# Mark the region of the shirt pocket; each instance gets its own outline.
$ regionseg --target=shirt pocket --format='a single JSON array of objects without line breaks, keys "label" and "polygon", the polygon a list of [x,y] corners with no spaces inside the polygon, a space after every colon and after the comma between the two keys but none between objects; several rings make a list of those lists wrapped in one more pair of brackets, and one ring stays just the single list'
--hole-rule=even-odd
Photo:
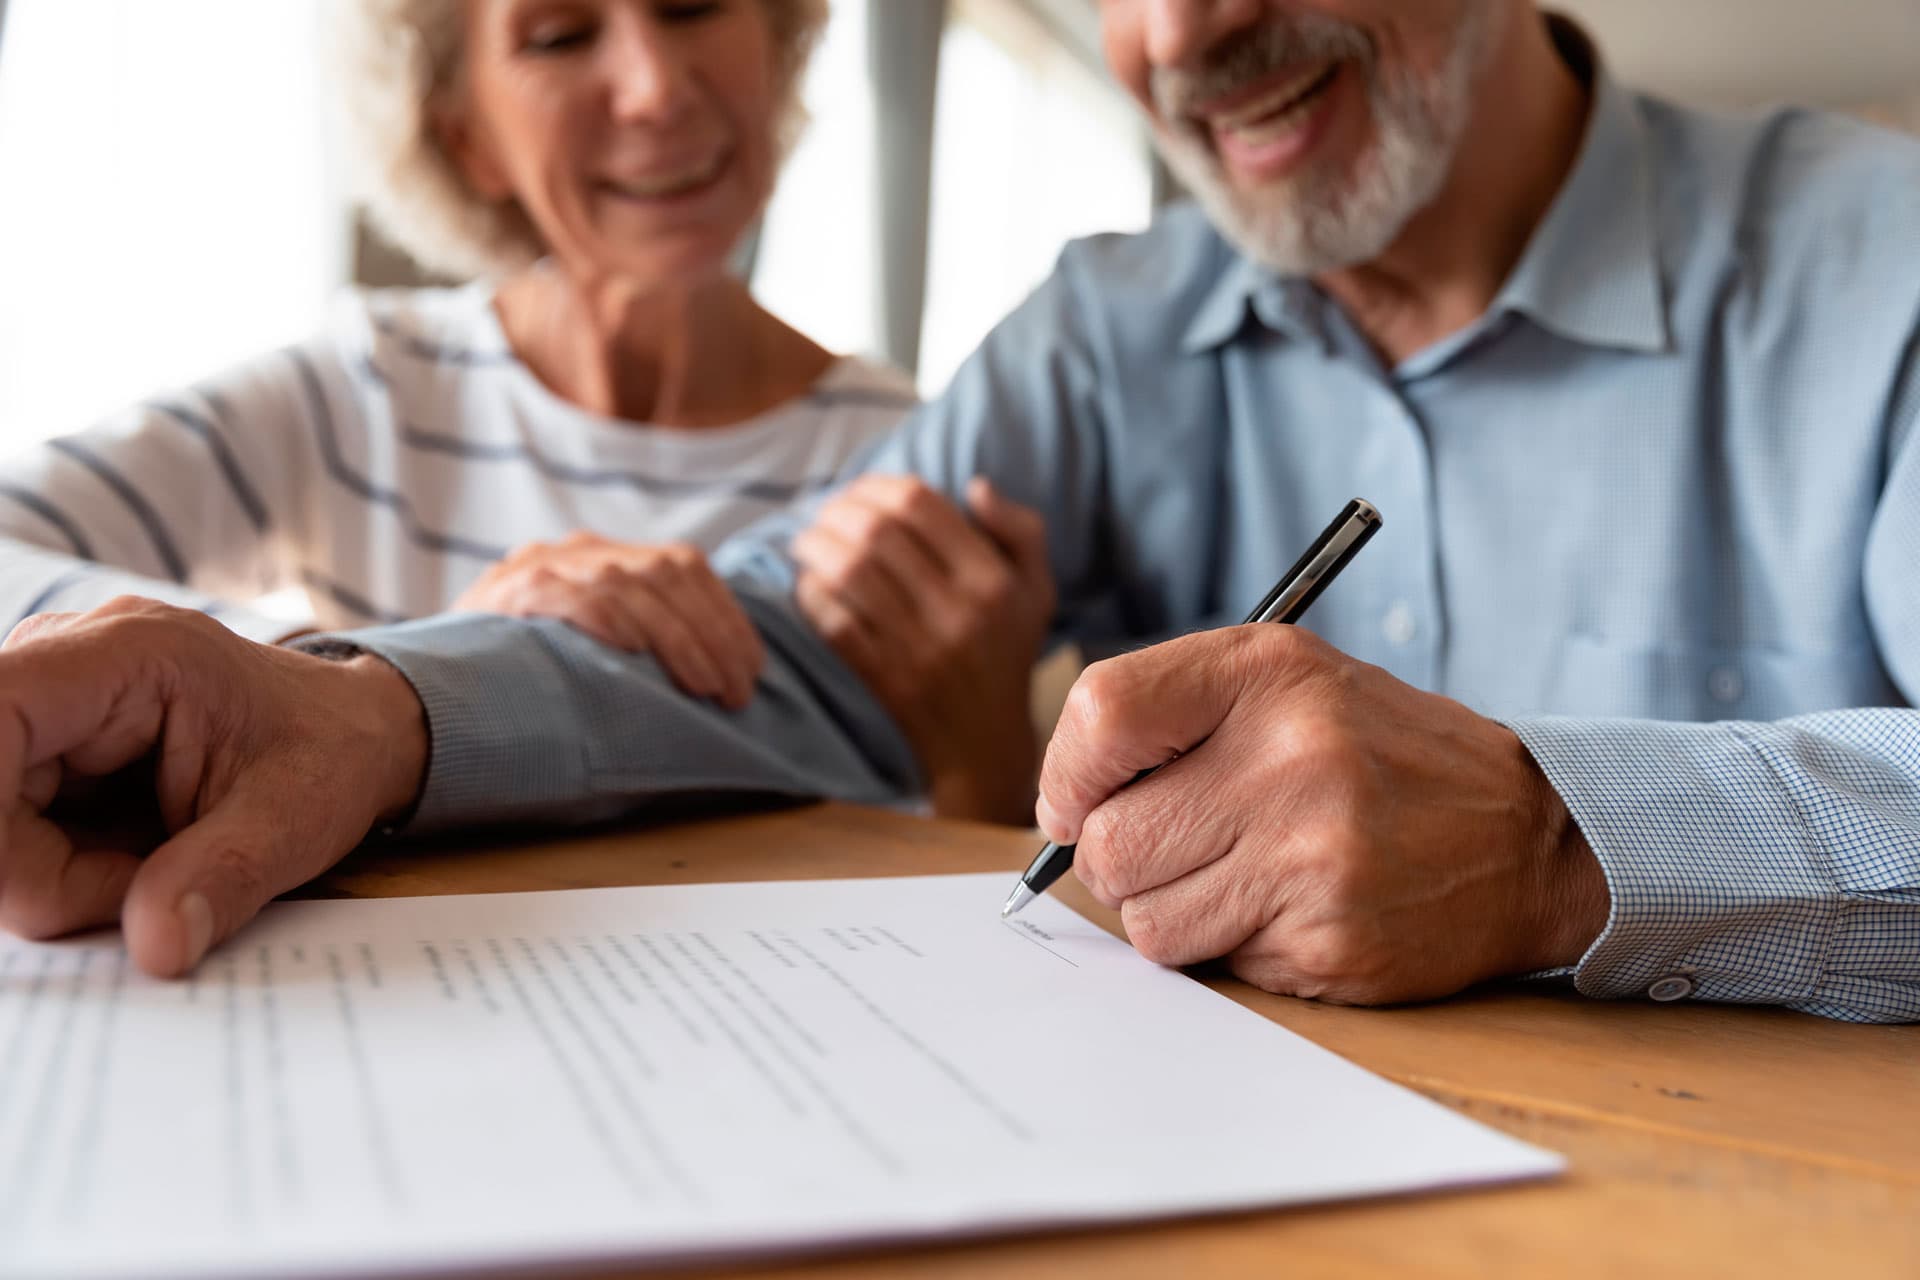
[{"label": "shirt pocket", "polygon": [[1566,645],[1548,705],[1553,713],[1578,716],[1647,718],[1677,721],[1770,720],[1849,707],[1903,705],[1871,646],[1810,654],[1757,648],[1652,647],[1625,645],[1590,636],[1573,636]]}]

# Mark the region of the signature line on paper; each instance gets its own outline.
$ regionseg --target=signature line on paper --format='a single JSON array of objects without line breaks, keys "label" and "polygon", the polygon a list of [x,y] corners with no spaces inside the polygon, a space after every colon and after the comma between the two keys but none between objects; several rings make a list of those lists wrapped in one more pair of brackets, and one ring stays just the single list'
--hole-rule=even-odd
[{"label": "signature line on paper", "polygon": [[1078,964],[1046,944],[1042,939],[1043,936],[1037,928],[1019,921],[1003,920],[1001,925],[1077,969]]}]

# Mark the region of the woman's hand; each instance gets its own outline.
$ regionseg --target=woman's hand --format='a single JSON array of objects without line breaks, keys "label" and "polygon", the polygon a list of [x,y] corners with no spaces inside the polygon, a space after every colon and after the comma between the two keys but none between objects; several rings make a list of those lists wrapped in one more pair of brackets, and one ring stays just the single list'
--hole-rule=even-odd
[{"label": "woman's hand", "polygon": [[651,545],[626,544],[578,531],[558,544],[530,543],[494,565],[453,603],[452,610],[559,619],[615,649],[652,655],[678,687],[693,696],[709,698],[732,710],[747,705],[765,661],[765,649],[756,629],[698,548],[685,544]]},{"label": "woman's hand", "polygon": [[795,594],[805,616],[893,714],[919,755],[937,813],[1025,825],[1032,822],[1038,754],[1029,708],[1030,677],[1054,615],[1056,594],[1049,567],[1044,524],[1038,514],[999,495],[985,479],[971,481],[966,498],[972,520],[939,492],[913,477],[871,476],[860,479],[825,506],[792,546],[801,571]]}]

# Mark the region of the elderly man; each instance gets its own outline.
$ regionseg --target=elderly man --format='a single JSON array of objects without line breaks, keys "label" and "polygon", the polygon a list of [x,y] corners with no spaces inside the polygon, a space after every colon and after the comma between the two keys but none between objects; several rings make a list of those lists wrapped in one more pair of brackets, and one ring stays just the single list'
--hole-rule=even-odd
[{"label": "elderly man", "polygon": [[[602,817],[670,789],[730,787],[881,798],[913,785],[912,726],[875,697],[888,609],[936,609],[910,582],[941,572],[978,615],[1019,632],[1023,583],[1051,600],[1028,552],[984,538],[952,506],[975,475],[1045,515],[1054,632],[1116,647],[1210,624],[1246,607],[1344,499],[1362,493],[1386,512],[1387,529],[1298,629],[1256,626],[1192,635],[1095,666],[1079,685],[1041,776],[1041,825],[1080,844],[1079,871],[1156,960],[1220,958],[1269,989],[1358,1002],[1434,997],[1490,977],[1566,969],[1588,995],[1758,1001],[1859,1020],[1920,1019],[1920,711],[1920,356],[1920,146],[1815,115],[1709,118],[1623,91],[1575,30],[1518,0],[1106,0],[1106,52],[1207,211],[1173,211],[1146,234],[1079,243],[931,406],[885,447],[797,578],[779,529],[735,543],[720,557],[771,653],[752,705],[734,714],[679,697],[648,660],[613,653],[559,624],[452,618],[322,641],[312,655],[247,645],[205,620],[137,602],[31,625],[0,659],[0,782],[11,802],[0,905],[13,927],[44,934],[120,915],[142,966],[177,974],[276,893],[320,872],[375,824]],[[170,840],[145,860],[59,821],[62,781],[151,757]],[[1147,783],[1124,787],[1137,768],[1179,757]]]}]

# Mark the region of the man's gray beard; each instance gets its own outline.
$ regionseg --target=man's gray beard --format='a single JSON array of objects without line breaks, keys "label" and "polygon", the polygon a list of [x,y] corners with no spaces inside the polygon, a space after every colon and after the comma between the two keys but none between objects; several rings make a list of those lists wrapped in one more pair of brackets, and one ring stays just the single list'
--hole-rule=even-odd
[{"label": "man's gray beard", "polygon": [[1178,126],[1156,133],[1156,144],[1174,174],[1195,197],[1224,236],[1250,258],[1280,275],[1304,276],[1365,263],[1384,253],[1415,215],[1439,197],[1471,115],[1473,90],[1487,59],[1491,24],[1489,6],[1474,2],[1466,7],[1448,61],[1433,78],[1422,81],[1408,75],[1377,74],[1378,63],[1362,62],[1355,68],[1366,75],[1375,139],[1352,170],[1328,171],[1310,162],[1300,172],[1265,190],[1243,191],[1232,186],[1203,131]]}]

